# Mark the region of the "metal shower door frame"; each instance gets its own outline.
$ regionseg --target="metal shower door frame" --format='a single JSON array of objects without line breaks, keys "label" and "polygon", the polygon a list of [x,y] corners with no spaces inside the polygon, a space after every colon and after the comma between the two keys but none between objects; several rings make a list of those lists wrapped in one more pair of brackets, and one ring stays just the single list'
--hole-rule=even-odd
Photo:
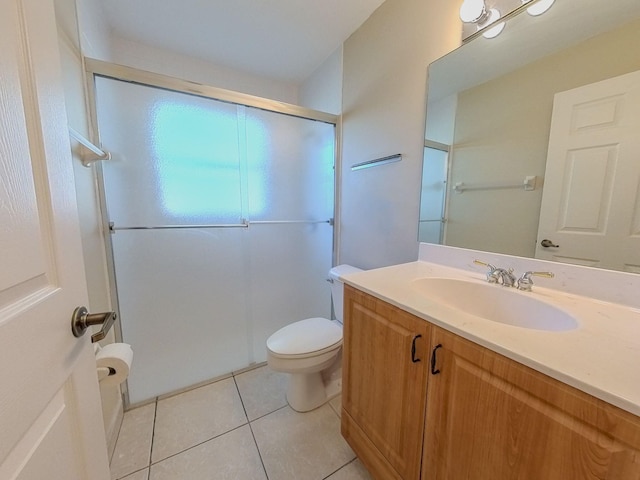
[{"label": "metal shower door frame", "polygon": [[[334,163],[334,217],[328,221],[334,226],[333,233],[332,261],[334,265],[338,263],[340,214],[340,199],[339,186],[341,182],[340,154],[341,136],[341,116],[287,103],[202,84],[182,79],[90,58],[84,57],[86,87],[91,139],[96,145],[101,145],[97,119],[96,76],[196,96],[227,103],[251,107],[267,111],[329,124],[335,126]],[[117,292],[113,246],[111,238],[114,228],[110,223],[107,214],[107,208],[102,161],[94,164],[102,228],[103,239],[105,243],[110,301],[112,308],[117,314],[114,330],[117,342],[123,342],[120,310]],[[125,408],[130,404],[127,382],[123,382],[122,387],[123,401]]]}]

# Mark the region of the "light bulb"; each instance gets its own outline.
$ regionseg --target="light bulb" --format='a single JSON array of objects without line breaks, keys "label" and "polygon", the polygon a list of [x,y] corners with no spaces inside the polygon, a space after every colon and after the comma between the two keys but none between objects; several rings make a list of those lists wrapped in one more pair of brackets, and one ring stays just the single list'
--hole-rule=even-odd
[{"label": "light bulb", "polygon": [[[555,0],[541,0],[536,3],[527,9],[527,13],[533,16],[537,16],[542,14],[548,10],[553,4]],[[528,3],[532,0],[528,0],[528,1],[523,3]]]},{"label": "light bulb", "polygon": [[[483,23],[478,25],[478,31],[494,23],[500,19],[501,15],[498,9],[490,9],[488,17]],[[483,33],[483,37],[490,39],[494,38],[502,32],[505,27],[505,22],[500,22]]]},{"label": "light bulb", "polygon": [[463,22],[468,23],[475,23],[480,21],[486,17],[487,13],[485,5],[484,0],[465,0],[461,6],[460,11],[460,18]]}]

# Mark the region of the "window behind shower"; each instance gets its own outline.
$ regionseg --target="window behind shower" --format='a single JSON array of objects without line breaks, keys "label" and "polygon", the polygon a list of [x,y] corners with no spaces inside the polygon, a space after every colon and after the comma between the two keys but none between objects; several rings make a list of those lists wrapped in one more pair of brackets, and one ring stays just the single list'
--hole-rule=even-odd
[{"label": "window behind shower", "polygon": [[325,281],[333,256],[335,125],[104,77],[96,77],[96,106],[101,141],[114,157],[103,165],[103,183],[108,220],[113,223],[111,239],[123,341],[132,344],[135,356],[128,387],[130,403],[136,403],[234,371],[266,360],[265,339],[280,327],[306,317],[331,315],[330,291]]}]

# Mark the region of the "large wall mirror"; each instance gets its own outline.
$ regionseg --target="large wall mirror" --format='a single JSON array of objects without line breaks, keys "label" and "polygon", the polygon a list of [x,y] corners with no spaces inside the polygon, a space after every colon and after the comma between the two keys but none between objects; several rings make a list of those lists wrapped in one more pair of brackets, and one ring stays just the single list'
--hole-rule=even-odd
[{"label": "large wall mirror", "polygon": [[491,40],[479,36],[429,66],[425,144],[419,241],[640,273],[640,0],[558,0],[546,14],[535,17],[523,12],[509,20],[502,34]]}]

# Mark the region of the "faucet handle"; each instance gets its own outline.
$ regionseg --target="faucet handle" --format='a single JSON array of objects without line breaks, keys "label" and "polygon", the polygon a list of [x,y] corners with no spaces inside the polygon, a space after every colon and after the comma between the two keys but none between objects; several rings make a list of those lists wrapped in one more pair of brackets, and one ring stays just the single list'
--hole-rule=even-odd
[{"label": "faucet handle", "polygon": [[476,259],[472,262],[482,266],[486,266],[489,270],[486,275],[487,282],[492,283],[498,283],[499,277],[498,271],[500,270],[493,265]]},{"label": "faucet handle", "polygon": [[495,268],[494,266],[490,264],[477,259],[474,259],[473,263],[478,265],[485,266],[491,269],[491,270],[495,270]]},{"label": "faucet handle", "polygon": [[553,278],[554,274],[551,272],[531,271],[527,271],[518,279],[517,286],[518,289],[524,291],[532,291],[533,281],[530,276],[536,276],[548,278]]}]

